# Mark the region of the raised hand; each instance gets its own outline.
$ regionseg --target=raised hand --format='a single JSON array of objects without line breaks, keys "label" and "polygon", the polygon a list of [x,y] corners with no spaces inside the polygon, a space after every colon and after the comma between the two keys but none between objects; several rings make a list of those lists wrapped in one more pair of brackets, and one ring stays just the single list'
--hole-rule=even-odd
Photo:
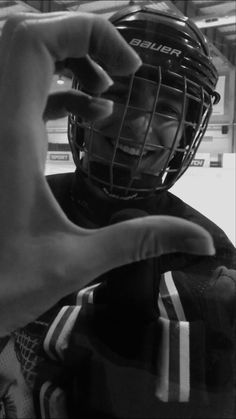
[{"label": "raised hand", "polygon": [[93,76],[91,92],[102,92],[108,88],[111,80],[109,75],[126,75],[136,71],[141,61],[109,22],[100,17],[89,14],[61,13],[42,14],[25,14],[12,17],[6,24],[3,30],[0,47],[0,155],[1,159],[0,172],[0,234],[1,240],[0,263],[0,330],[1,336],[31,321],[67,294],[83,286],[106,271],[118,266],[142,259],[176,251],[197,254],[214,254],[214,249],[211,238],[205,230],[189,222],[171,217],[148,217],[124,222],[96,230],[86,230],[73,225],[62,211],[50,191],[44,176],[44,168],[47,149],[47,135],[44,121],[45,113],[54,117],[63,115],[69,111],[76,111],[92,120],[109,115],[112,111],[112,103],[103,99],[98,99],[72,90],[57,97],[48,97],[51,82],[55,70],[68,60],[75,60],[83,85],[89,84],[87,68]]}]

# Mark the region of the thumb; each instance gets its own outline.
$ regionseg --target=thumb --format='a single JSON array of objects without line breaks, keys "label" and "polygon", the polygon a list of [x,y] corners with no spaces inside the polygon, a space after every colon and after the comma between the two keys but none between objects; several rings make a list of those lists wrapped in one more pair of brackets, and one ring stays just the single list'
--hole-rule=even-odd
[{"label": "thumb", "polygon": [[[157,257],[167,253],[182,252],[198,255],[214,255],[214,248],[212,239],[208,232],[194,223],[178,218],[166,216],[147,216],[126,221],[108,226],[100,229],[90,230],[80,228],[71,223],[66,218],[58,217],[54,223],[50,217],[51,231],[48,235],[48,218],[44,216],[44,225],[39,234],[35,234],[35,228],[33,236],[22,235],[10,246],[10,250],[16,257],[15,264],[9,264],[9,255],[3,260],[0,314],[1,318],[0,331],[3,335],[31,321],[50,308],[63,297],[83,287],[96,278],[104,273],[120,266],[139,261],[143,259]],[[3,270],[7,262],[7,273]]]},{"label": "thumb", "polygon": [[[68,259],[70,266],[69,270],[75,270],[71,273],[72,277],[83,271],[84,277],[82,282],[86,283],[107,271],[123,265],[149,258],[157,257],[167,253],[183,252],[196,255],[213,255],[215,252],[212,238],[206,230],[199,226],[191,222],[176,217],[164,216],[149,216],[126,221],[96,230],[92,230],[87,234],[83,236],[83,245],[81,245],[81,229],[78,237],[71,243],[72,247],[69,252],[70,256]],[[78,247],[81,251],[78,259]]]}]

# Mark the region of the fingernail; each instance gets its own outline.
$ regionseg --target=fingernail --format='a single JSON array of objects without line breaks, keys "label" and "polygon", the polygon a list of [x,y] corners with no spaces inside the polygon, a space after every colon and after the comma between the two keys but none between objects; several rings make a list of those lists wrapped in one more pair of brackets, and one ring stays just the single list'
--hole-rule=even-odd
[{"label": "fingernail", "polygon": [[106,75],[107,79],[106,80],[107,84],[107,88],[111,87],[114,83],[113,79],[111,78],[110,77],[107,73]]},{"label": "fingernail", "polygon": [[93,104],[100,107],[102,106],[103,107],[108,108],[112,110],[113,110],[114,102],[112,100],[104,99],[106,98],[96,97],[92,97],[91,101],[92,103]]},{"label": "fingernail", "polygon": [[138,54],[135,53],[136,57],[135,57],[137,65],[136,63],[136,67],[137,66],[136,70],[142,65],[142,61]]},{"label": "fingernail", "polygon": [[135,73],[143,63],[141,59],[137,53],[132,49],[132,59],[130,60],[131,56],[126,62],[126,68],[122,67],[122,75],[127,75]]},{"label": "fingernail", "polygon": [[190,239],[192,238],[188,238],[183,241],[184,246],[192,253],[202,255],[214,255],[215,253],[215,248],[213,242],[213,241],[210,237],[205,239],[203,238],[196,239],[196,238]]}]

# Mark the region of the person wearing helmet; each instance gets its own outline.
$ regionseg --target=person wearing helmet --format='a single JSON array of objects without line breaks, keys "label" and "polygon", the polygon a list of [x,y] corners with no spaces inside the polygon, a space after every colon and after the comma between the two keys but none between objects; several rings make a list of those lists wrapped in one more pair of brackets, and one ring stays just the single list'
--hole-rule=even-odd
[{"label": "person wearing helmet", "polygon": [[[48,185],[69,222],[82,228],[81,233],[84,239],[76,252],[81,264],[87,243],[86,231],[107,231],[123,221],[127,232],[116,249],[112,240],[95,244],[91,259],[86,258],[87,270],[99,253],[101,246],[107,254],[119,252],[124,262],[99,271],[85,283],[79,283],[85,272],[77,267],[79,285],[58,291],[61,285],[56,286],[54,300],[44,296],[48,303],[41,311],[27,319],[28,324],[13,331],[9,342],[15,349],[21,372],[28,386],[23,392],[29,397],[28,387],[32,390],[34,413],[40,418],[68,417],[97,418],[235,418],[235,303],[236,299],[235,248],[219,227],[168,191],[189,166],[203,137],[214,105],[220,98],[215,89],[218,74],[211,61],[207,42],[198,29],[188,18],[161,12],[151,5],[139,5],[122,10],[110,19],[125,40],[141,58],[143,64],[131,72],[115,72],[105,56],[103,44],[94,64],[88,54],[77,60],[69,56],[64,63],[73,73],[73,91],[80,95],[97,95],[97,100],[109,100],[114,103],[112,113],[91,121],[90,114],[84,115],[82,108],[78,109],[66,97],[62,97],[69,112],[68,136],[76,167],[76,172],[47,176]],[[126,243],[137,223],[144,224],[150,220],[149,215],[162,222],[159,232],[162,240],[159,247],[166,250],[154,253],[147,249],[144,257],[127,259]],[[187,251],[193,247],[193,240],[187,236],[188,221],[208,231],[213,240],[216,253],[199,250],[203,245],[200,237],[195,250]],[[96,78],[103,67],[111,76],[114,82],[108,89],[96,90]],[[177,233],[169,238],[173,219],[187,235],[176,244]],[[110,60],[126,67],[122,49],[118,57],[110,47]],[[43,221],[47,225],[52,205],[47,206]],[[70,258],[70,246],[65,256],[73,263],[76,257]],[[68,264],[62,272],[70,277],[70,268]],[[6,358],[8,341],[6,339],[3,353]],[[147,240],[144,234],[140,250]],[[43,205],[43,200],[37,199],[38,206]],[[49,115],[51,103],[45,108]],[[29,413],[33,414],[31,401]],[[33,284],[28,286],[32,293]],[[53,228],[58,231],[58,223]]]},{"label": "person wearing helmet", "polygon": [[[150,6],[136,6],[121,10],[111,18],[112,23],[142,59],[142,65],[136,73],[127,77],[113,76],[113,85],[101,96],[115,102],[111,116],[91,123],[72,112],[69,116],[68,135],[77,171],[72,175],[49,176],[48,181],[60,204],[72,221],[89,228],[99,227],[126,219],[149,215],[172,215],[193,221],[207,229],[213,237],[217,251],[214,258],[195,258],[178,254],[127,266],[110,272],[101,277],[85,291],[84,308],[72,334],[71,347],[66,351],[68,356],[78,350],[82,357],[85,370],[79,367],[73,388],[79,399],[70,402],[71,411],[94,417],[170,418],[179,417],[231,417],[235,413],[231,368],[229,359],[234,352],[225,348],[234,345],[233,328],[228,336],[224,329],[231,315],[219,319],[220,301],[220,288],[224,288],[225,272],[219,266],[235,267],[235,250],[225,235],[211,222],[167,191],[182,175],[191,163],[205,133],[214,104],[219,101],[219,94],[215,91],[217,72],[211,60],[207,41],[190,19],[158,11]],[[81,84],[74,69],[73,88],[90,93],[90,86]],[[89,339],[82,356],[80,338]],[[94,301],[94,307],[86,310],[89,299]],[[80,372],[83,378],[83,386],[78,382]]]},{"label": "person wearing helmet", "polygon": [[[206,129],[212,110],[212,105],[220,99],[215,89],[217,78],[216,70],[211,61],[208,46],[202,34],[190,20],[168,14],[158,12],[150,6],[135,7],[117,14],[110,19],[126,40],[142,58],[143,64],[139,71],[129,77],[115,77],[113,85],[104,96],[114,100],[114,109],[111,116],[91,126],[72,114],[69,120],[69,138],[76,165],[82,176],[90,180],[101,189],[106,196],[120,200],[141,199],[154,193],[169,189],[188,167],[196,152]],[[80,88],[79,80],[74,76],[74,88]]]}]

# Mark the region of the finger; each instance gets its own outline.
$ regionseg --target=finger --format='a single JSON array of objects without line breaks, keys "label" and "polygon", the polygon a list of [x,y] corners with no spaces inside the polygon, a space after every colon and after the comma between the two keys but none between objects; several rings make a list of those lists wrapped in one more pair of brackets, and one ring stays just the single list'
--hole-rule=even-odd
[{"label": "finger", "polygon": [[134,50],[130,47],[119,33],[109,21],[97,15],[82,13],[66,13],[60,16],[47,14],[41,19],[36,18],[22,20],[17,24],[13,32],[12,39],[16,34],[14,41],[16,50],[20,47],[24,46],[24,40],[28,45],[29,37],[32,42],[32,47],[35,47],[35,41],[41,41],[47,48],[55,62],[64,60],[70,57],[77,58],[85,57],[88,53],[94,59],[99,62],[112,73],[119,75],[129,74],[137,70],[141,63],[140,59]]},{"label": "finger", "polygon": [[[57,218],[53,225],[53,219],[41,215],[46,223],[45,227],[38,226],[40,233],[34,228],[34,236],[32,242],[22,241],[22,239],[12,243],[17,264],[7,264],[8,275],[3,276],[3,283],[2,292],[4,297],[0,307],[2,321],[0,327],[0,333],[6,333],[31,321],[51,307],[61,298],[85,286],[92,280],[106,272],[117,267],[147,258],[157,257],[167,253],[184,252],[192,254],[210,255],[214,254],[214,248],[212,240],[208,232],[195,224],[179,218],[164,216],[147,217],[119,223],[97,230],[86,230],[75,226],[63,215],[63,227]],[[49,236],[42,234],[52,224],[53,235]],[[32,295],[36,297],[32,306]],[[20,267],[21,276],[17,276]],[[54,208],[55,203],[50,201]],[[143,278],[144,282],[149,278]],[[51,205],[48,200],[47,206]],[[10,312],[7,307],[11,308]]]},{"label": "finger", "polygon": [[[86,283],[107,271],[123,265],[149,258],[158,257],[164,254],[170,253],[183,252],[195,255],[213,255],[215,252],[213,241],[209,233],[201,227],[191,222],[176,217],[164,216],[150,216],[142,218],[127,221],[87,233],[83,238],[83,246],[79,246],[78,242],[81,238],[81,231],[79,237],[73,242],[71,234],[70,238],[71,242],[66,244],[67,251],[66,251],[69,264],[68,270],[70,271],[71,277],[76,277],[76,272],[80,269],[80,279]],[[82,268],[81,260],[87,261]]]},{"label": "finger", "polygon": [[[110,247],[110,257],[115,259],[118,263],[124,264],[124,257],[127,263],[135,262],[144,259],[157,256],[168,253],[183,252],[199,255],[214,254],[214,247],[212,239],[210,235],[205,229],[194,223],[176,217],[164,216],[150,216],[113,225],[101,230],[97,233],[101,242],[107,240],[107,244],[111,246],[111,239],[114,244],[115,250]],[[122,249],[120,257],[118,249]]]},{"label": "finger", "polygon": [[[30,13],[19,13],[11,15],[4,24],[0,40],[0,84],[2,82],[5,89],[2,89],[2,93],[1,97],[3,102],[7,103],[10,102],[10,106],[12,105],[11,100],[11,91],[8,87],[12,87],[14,98],[14,92],[17,93],[18,89],[15,89],[15,86],[12,86],[12,79],[18,84],[20,84],[19,100],[23,103],[23,99],[22,90],[27,92],[27,89],[23,89],[27,81],[31,80],[26,78],[23,82],[21,77],[16,77],[17,70],[21,68],[18,67],[21,65],[24,73],[27,66],[27,60],[24,64],[24,57],[22,57],[22,63],[17,64],[17,55],[20,55],[24,45],[21,41],[16,33],[18,27],[20,27],[26,22],[32,21],[35,22],[44,20],[49,18],[57,18],[65,15],[66,12],[55,12],[50,14]],[[4,96],[5,91],[9,91],[8,100]],[[14,46],[16,38],[18,42],[18,46]],[[28,53],[28,60],[30,60],[30,53]],[[10,75],[10,80],[8,85],[8,79]],[[32,68],[30,64],[30,72]],[[18,102],[15,106],[18,107]],[[31,87],[28,88],[32,91]],[[6,108],[5,111],[9,111]]]},{"label": "finger", "polygon": [[[8,64],[5,69],[5,83],[3,91],[2,100],[8,103],[10,109],[5,111],[13,112],[12,106],[17,108],[17,112],[21,111],[21,117],[25,117],[30,112],[34,117],[41,116],[46,105],[47,95],[56,61],[63,61],[68,57],[81,58],[89,54],[112,73],[124,75],[137,70],[141,62],[134,50],[130,47],[110,22],[100,17],[89,14],[68,14],[51,18],[50,13],[47,19],[28,19],[17,25],[11,38],[10,53],[8,59]],[[17,78],[14,76],[17,67]],[[24,88],[27,79],[27,89]]]},{"label": "finger", "polygon": [[[112,84],[112,80],[106,72],[88,56],[78,59],[69,58],[64,62],[56,62],[56,68],[61,69],[65,67],[71,70],[74,74],[83,79],[83,88],[87,91],[95,93],[99,93],[107,89]],[[36,20],[38,21],[48,19],[49,15],[47,14],[25,13],[20,13],[10,17],[5,24],[3,28],[2,35],[0,39],[0,69],[6,61],[10,49],[9,47],[14,31],[18,24],[24,21]],[[57,17],[68,16],[72,14],[71,12],[55,12],[50,14],[50,18]]]},{"label": "finger", "polygon": [[44,113],[44,118],[47,120],[53,119],[62,118],[71,113],[80,116],[85,119],[91,121],[95,121],[99,119],[104,118],[108,116],[112,113],[113,107],[113,102],[109,100],[97,97],[93,97],[85,93],[80,91],[71,90],[66,92],[58,92],[51,94],[48,98],[47,104]]},{"label": "finger", "polygon": [[[14,30],[17,26],[17,25],[23,21],[33,19],[41,20],[47,18],[46,14],[34,13],[17,13],[19,14],[14,14],[8,18],[6,22],[3,27],[0,40],[0,69],[2,69],[4,64],[6,63],[10,50],[10,45]],[[56,13],[51,13],[51,16],[56,17],[64,15],[64,12],[54,12]],[[0,81],[1,79],[1,72],[0,74]]]},{"label": "finger", "polygon": [[80,85],[83,90],[92,94],[99,94],[103,92],[109,88],[113,83],[112,79],[109,76],[103,69],[88,56],[82,58],[76,59],[70,58],[65,61],[64,66],[72,71],[75,76],[80,80]]},{"label": "finger", "polygon": [[101,63],[104,68],[113,74],[122,75],[129,74],[135,71],[141,64],[141,60],[133,48],[131,48],[115,28],[112,23],[100,16],[89,13],[76,13],[72,14],[66,14],[63,16],[55,17],[52,23],[50,14],[47,16],[51,19],[45,19],[39,22],[36,27],[33,21],[29,21],[29,26],[33,27],[35,32],[44,42],[53,56],[57,58],[56,61],[64,60],[69,57],[79,58],[84,57],[88,54],[97,61]]}]

